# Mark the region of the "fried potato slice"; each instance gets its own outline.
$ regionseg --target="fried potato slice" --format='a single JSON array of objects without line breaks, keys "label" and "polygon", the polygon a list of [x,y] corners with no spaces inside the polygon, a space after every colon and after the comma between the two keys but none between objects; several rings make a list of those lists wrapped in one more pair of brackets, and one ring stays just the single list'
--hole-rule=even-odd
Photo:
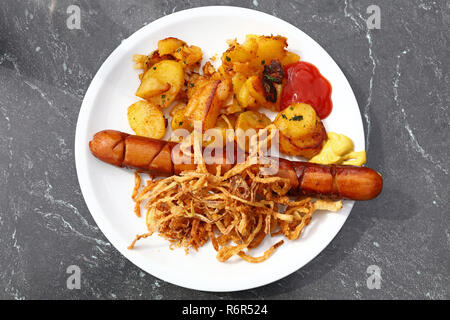
[{"label": "fried potato slice", "polygon": [[160,55],[172,54],[179,48],[186,45],[186,42],[185,42],[181,40],[173,37],[169,37],[158,41],[158,50]]},{"label": "fried potato slice", "polygon": [[224,103],[228,98],[231,92],[231,80],[210,80],[207,81],[193,93],[188,103],[186,113],[186,118],[195,126],[195,121],[200,121],[202,125],[202,132],[214,127],[220,112],[220,110]]},{"label": "fried potato slice", "polygon": [[199,66],[203,56],[202,55],[202,51],[200,47],[194,46],[183,46],[179,48],[173,53],[173,55],[180,63],[183,67],[194,68]]},{"label": "fried potato slice", "polygon": [[191,131],[193,128],[192,124],[187,120],[185,116],[186,110],[186,105],[180,103],[180,104],[176,106],[176,110],[173,110],[171,113],[172,116],[171,125],[172,130],[174,131],[181,128],[184,129]]},{"label": "fried potato slice", "polygon": [[237,119],[235,127],[236,133],[237,142],[239,146],[242,150],[249,151],[249,140],[250,142],[249,130],[253,129],[255,133],[271,124],[271,120],[264,114],[256,111],[247,111],[240,114]]},{"label": "fried potato slice", "polygon": [[314,109],[311,106],[304,103],[295,103],[277,114],[274,123],[279,130],[286,136],[290,138],[296,139],[302,137],[311,133],[316,127],[318,125],[317,116]]},{"label": "fried potato slice", "polygon": [[[137,96],[147,100],[153,104],[162,108],[168,107],[175,100],[184,83],[184,72],[180,63],[172,60],[163,60],[153,65],[144,75],[141,81],[141,84],[136,93]],[[146,91],[150,88],[154,88],[154,83],[161,83],[170,85],[170,88],[165,92],[154,94],[155,91]]]},{"label": "fried potato slice", "polygon": [[281,59],[281,64],[284,66],[297,62],[300,60],[300,56],[292,52],[288,51],[287,51],[285,56]]},{"label": "fried potato slice", "polygon": [[146,99],[150,98],[154,96],[159,95],[169,90],[171,86],[170,85],[169,83],[160,81],[160,80],[154,77],[147,77],[144,82],[143,80],[139,89],[139,95],[137,94],[140,97]]},{"label": "fried potato slice", "polygon": [[141,100],[131,105],[128,109],[128,119],[130,126],[134,132],[138,135],[156,139],[161,139],[165,134],[166,126],[166,122],[162,112],[159,108],[146,101]]},{"label": "fried potato slice", "polygon": [[281,60],[286,56],[287,38],[280,36],[258,36],[250,34],[246,36],[246,42],[255,39],[257,44],[257,61],[260,65],[269,64],[272,60],[276,59]]},{"label": "fried potato slice", "polygon": [[274,121],[275,126],[280,130],[280,151],[289,155],[302,156],[308,159],[319,153],[327,137],[325,128],[322,122],[311,106],[303,103],[296,103],[278,113]]}]

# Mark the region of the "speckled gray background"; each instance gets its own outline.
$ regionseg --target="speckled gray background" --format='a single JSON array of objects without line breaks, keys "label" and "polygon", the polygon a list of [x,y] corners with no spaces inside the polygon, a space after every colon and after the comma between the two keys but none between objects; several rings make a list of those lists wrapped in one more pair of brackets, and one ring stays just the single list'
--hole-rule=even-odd
[{"label": "speckled gray background", "polygon": [[[38,298],[167,299],[193,298],[198,299],[307,299],[311,298],[364,299],[450,299],[449,137],[449,43],[450,1],[375,0],[353,1],[178,1],[87,1],[2,0],[0,11],[0,299]],[[368,148],[368,165],[383,172],[385,182],[383,194],[376,200],[357,204],[340,233],[320,255],[301,270],[275,283],[257,289],[232,293],[197,292],[172,285],[143,272],[128,261],[107,241],[92,219],[81,194],[76,175],[73,150],[76,121],[84,94],[100,65],[121,41],[143,26],[162,16],[188,8],[213,4],[235,5],[264,11],[294,24],[320,43],[332,56],[346,75],[355,93],[363,116]],[[66,268],[73,264],[80,266],[82,273],[81,290],[66,289]],[[381,30],[368,30],[366,26],[367,8],[371,3],[381,7]],[[66,27],[67,7],[76,3],[81,9],[81,30],[70,30]],[[366,269],[371,265],[380,266],[382,279],[381,289],[368,290]]]}]

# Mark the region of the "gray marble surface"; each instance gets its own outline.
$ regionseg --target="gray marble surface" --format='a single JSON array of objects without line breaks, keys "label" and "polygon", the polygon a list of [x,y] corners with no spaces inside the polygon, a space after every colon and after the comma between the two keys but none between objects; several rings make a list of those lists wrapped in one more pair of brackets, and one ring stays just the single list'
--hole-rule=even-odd
[{"label": "gray marble surface", "polygon": [[[5,0],[0,7],[0,297],[6,299],[130,299],[244,299],[450,299],[449,136],[449,47],[450,2],[409,0],[386,1],[374,0],[354,1],[198,1],[38,0],[27,1]],[[266,12],[294,24],[321,44],[332,56],[346,75],[355,93],[363,116],[368,148],[368,165],[382,172],[385,180],[384,193],[374,201],[357,203],[341,232],[323,252],[305,267],[280,281],[257,289],[232,293],[198,292],[174,286],[145,273],[128,261],[109,243],[93,221],[80,192],[74,164],[74,137],[77,117],[84,94],[100,65],[121,41],[143,26],[162,16],[188,8],[214,4],[242,6]],[[73,3],[81,8],[81,30],[69,30],[66,25],[67,9]],[[82,269],[81,290],[67,290],[68,265],[77,265]],[[367,7],[374,4],[381,8],[381,29],[367,29]],[[367,283],[369,265],[379,266],[382,278],[380,289],[368,289]]]}]

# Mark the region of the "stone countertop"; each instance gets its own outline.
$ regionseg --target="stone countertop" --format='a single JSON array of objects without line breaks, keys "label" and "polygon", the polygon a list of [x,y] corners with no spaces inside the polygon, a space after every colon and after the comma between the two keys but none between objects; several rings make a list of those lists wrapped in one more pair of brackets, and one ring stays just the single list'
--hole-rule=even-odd
[{"label": "stone countertop", "polygon": [[[74,1],[21,1],[5,0],[0,9],[0,223],[0,299],[45,298],[76,299],[181,299],[185,298],[204,299],[450,299],[450,294],[449,125],[450,3],[444,0],[438,1],[401,0],[393,2],[371,1],[242,1],[110,1],[75,1],[81,12],[80,30],[67,28],[68,8]],[[385,184],[383,194],[374,201],[357,203],[339,234],[321,254],[299,271],[275,283],[256,289],[231,293],[215,293],[194,291],[169,284],[142,271],[122,256],[106,239],[94,222],[81,195],[74,164],[74,139],[76,123],[83,96],[100,65],[121,41],[143,26],[167,14],[189,8],[215,4],[242,6],[266,12],[289,22],[307,33],[328,51],[346,75],[356,95],[364,121],[369,166],[383,172]],[[66,288],[67,267],[75,264],[82,270],[81,290],[70,290]],[[368,29],[366,21],[370,4],[380,7],[380,29]],[[381,287],[368,289],[369,266],[376,266],[381,274]]]}]

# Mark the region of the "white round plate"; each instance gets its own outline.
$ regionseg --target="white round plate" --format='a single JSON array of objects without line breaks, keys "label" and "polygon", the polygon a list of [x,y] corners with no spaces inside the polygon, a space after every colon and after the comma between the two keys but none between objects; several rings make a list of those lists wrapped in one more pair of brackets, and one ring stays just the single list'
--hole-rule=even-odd
[{"label": "white round plate", "polygon": [[[208,291],[235,291],[258,287],[278,280],[298,270],[320,253],[330,242],[342,227],[352,208],[354,201],[345,201],[343,209],[339,213],[319,212],[314,215],[312,220],[298,241],[286,241],[267,261],[257,264],[248,263],[235,256],[226,263],[218,262],[212,245],[208,244],[196,251],[192,249],[187,256],[182,248],[171,250],[167,241],[156,235],[138,242],[134,250],[126,249],[137,234],[146,233],[145,218],[137,218],[133,212],[134,204],[131,199],[131,193],[134,182],[133,171],[115,167],[97,160],[89,151],[88,143],[96,132],[106,129],[113,129],[133,133],[127,122],[127,107],[139,99],[134,94],[139,84],[138,71],[133,69],[132,55],[136,53],[147,54],[156,49],[157,41],[170,36],[180,38],[189,44],[198,46],[203,50],[205,61],[227,49],[226,39],[237,38],[239,42],[244,40],[246,34],[279,35],[287,37],[289,50],[299,54],[302,60],[313,63],[330,82],[332,86],[333,111],[324,123],[327,130],[345,134],[354,140],[356,150],[364,150],[364,133],[360,112],[353,92],[346,78],[337,65],[322,47],[300,30],[288,23],[272,16],[257,11],[234,7],[220,7],[216,6],[191,9],[175,13],[159,19],[140,29],[118,46],[101,66],[88,89],[82,104],[76,129],[75,156],[78,178],[85,201],[95,221],[108,239],[126,258],[145,271],[165,281],[187,288]],[[280,239],[268,237],[260,247],[252,250],[252,254],[258,255]]]}]

